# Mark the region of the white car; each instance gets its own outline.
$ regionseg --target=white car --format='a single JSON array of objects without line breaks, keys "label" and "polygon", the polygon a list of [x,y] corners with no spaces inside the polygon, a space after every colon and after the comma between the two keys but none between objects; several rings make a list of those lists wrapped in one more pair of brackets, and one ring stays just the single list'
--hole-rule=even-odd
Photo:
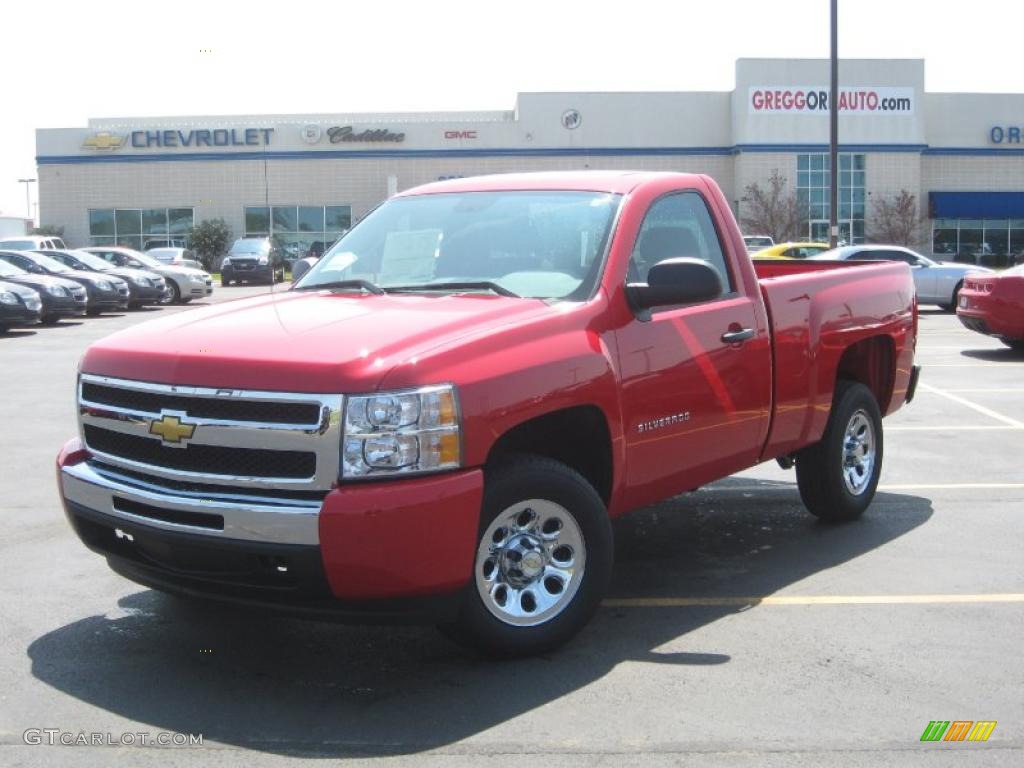
[{"label": "white car", "polygon": [[908,248],[888,245],[854,245],[835,248],[810,257],[809,260],[903,261],[911,266],[919,304],[935,304],[947,311],[955,311],[958,295],[965,276],[971,273],[992,273],[991,269],[977,266],[936,262]]},{"label": "white car", "polygon": [[766,248],[774,246],[775,243],[772,237],[765,235],[744,235],[743,238],[745,246],[750,253]]},{"label": "white car", "polygon": [[102,258],[115,266],[149,270],[164,277],[171,292],[170,301],[174,303],[186,303],[196,298],[203,298],[212,294],[213,284],[211,275],[204,270],[176,264],[167,264],[151,256],[129,248],[96,246],[82,249]]},{"label": "white car", "polygon": [[176,247],[161,247],[147,250],[145,253],[158,261],[168,265],[181,266],[199,269],[203,269],[202,264],[198,261],[192,258],[192,252],[186,248]]},{"label": "white car", "polygon": [[18,237],[12,237],[0,239],[0,249],[7,250],[65,250],[67,247],[61,237],[52,236],[25,235]]}]

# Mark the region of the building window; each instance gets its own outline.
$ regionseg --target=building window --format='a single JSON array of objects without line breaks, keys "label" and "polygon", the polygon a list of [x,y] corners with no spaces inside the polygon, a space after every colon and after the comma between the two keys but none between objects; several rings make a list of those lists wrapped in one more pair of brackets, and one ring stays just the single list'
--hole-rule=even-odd
[{"label": "building window", "polygon": [[932,253],[941,259],[996,266],[1005,266],[1024,262],[1024,219],[935,219],[932,223]]},{"label": "building window", "polygon": [[166,244],[169,238],[184,240],[194,223],[194,208],[160,208],[156,209],[93,209],[89,211],[89,224],[90,244],[96,246],[122,246],[140,250]]},{"label": "building window", "polygon": [[272,237],[290,259],[302,258],[312,253],[320,254],[351,227],[351,206],[345,205],[313,206],[258,206],[246,207],[244,211],[245,237]]},{"label": "building window", "polygon": [[[826,153],[798,154],[797,159],[797,199],[807,212],[806,235],[810,240],[828,242],[829,236],[831,170],[830,156]],[[866,160],[864,154],[841,153],[838,157],[839,165],[838,205],[839,240],[856,245],[865,241]]]}]

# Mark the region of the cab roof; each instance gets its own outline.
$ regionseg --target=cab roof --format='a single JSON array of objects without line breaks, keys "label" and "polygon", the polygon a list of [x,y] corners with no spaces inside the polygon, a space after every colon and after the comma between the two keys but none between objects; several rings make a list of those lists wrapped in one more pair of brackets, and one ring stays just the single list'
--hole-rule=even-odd
[{"label": "cab roof", "polygon": [[500,174],[460,178],[430,183],[406,190],[396,196],[401,197],[428,194],[486,191],[518,191],[533,190],[556,191],[583,191],[627,194],[644,183],[667,178],[675,178],[683,182],[689,180],[696,184],[702,175],[668,172],[596,170],[582,171],[540,172]]}]

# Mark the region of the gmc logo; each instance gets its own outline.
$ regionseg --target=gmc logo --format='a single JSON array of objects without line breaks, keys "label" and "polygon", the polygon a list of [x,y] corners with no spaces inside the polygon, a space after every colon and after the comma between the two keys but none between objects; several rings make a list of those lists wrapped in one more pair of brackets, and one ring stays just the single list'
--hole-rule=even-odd
[{"label": "gmc logo", "polygon": [[456,130],[449,130],[444,132],[444,139],[477,139],[477,130],[466,130],[462,131]]}]

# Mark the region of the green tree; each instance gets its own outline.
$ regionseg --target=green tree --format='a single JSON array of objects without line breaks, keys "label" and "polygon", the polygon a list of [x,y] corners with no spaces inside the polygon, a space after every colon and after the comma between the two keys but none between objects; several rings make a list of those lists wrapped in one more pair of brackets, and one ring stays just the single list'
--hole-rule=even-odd
[{"label": "green tree", "polygon": [[196,253],[206,269],[214,272],[218,269],[223,255],[227,250],[232,238],[232,234],[230,228],[222,218],[204,220],[192,227],[189,233],[190,248]]}]

